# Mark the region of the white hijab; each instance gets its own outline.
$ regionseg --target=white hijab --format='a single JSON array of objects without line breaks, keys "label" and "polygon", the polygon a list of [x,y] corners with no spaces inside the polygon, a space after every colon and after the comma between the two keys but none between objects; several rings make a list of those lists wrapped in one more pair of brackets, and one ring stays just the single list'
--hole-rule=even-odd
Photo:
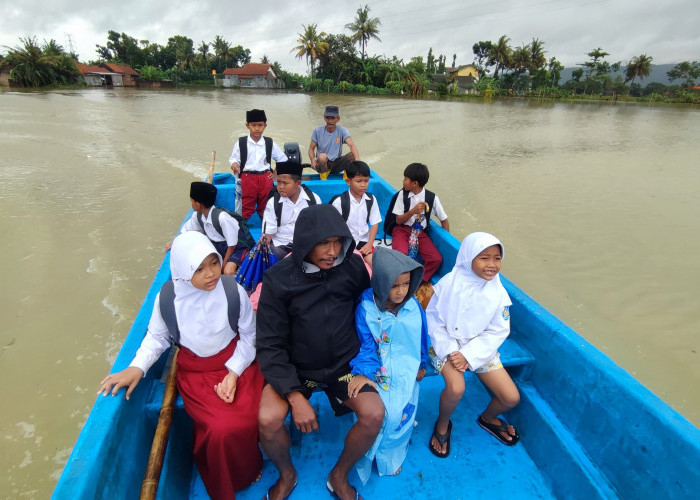
[{"label": "white hijab", "polygon": [[453,270],[442,278],[435,287],[437,298],[437,310],[444,320],[448,331],[453,338],[470,339],[484,332],[498,310],[512,304],[498,274],[491,280],[483,280],[472,271],[472,261],[484,250],[493,245],[499,245],[501,249],[501,257],[505,256],[502,243],[493,235],[481,231],[470,234],[462,241]]},{"label": "white hijab", "polygon": [[207,337],[218,333],[226,328],[230,328],[228,320],[227,298],[220,280],[213,291],[205,291],[194,287],[191,283],[191,278],[196,270],[209,255],[216,254],[220,263],[222,259],[208,238],[202,233],[195,231],[187,231],[177,236],[173,241],[170,257],[170,265],[175,294],[175,311],[179,329],[182,335],[190,338],[202,336]]}]

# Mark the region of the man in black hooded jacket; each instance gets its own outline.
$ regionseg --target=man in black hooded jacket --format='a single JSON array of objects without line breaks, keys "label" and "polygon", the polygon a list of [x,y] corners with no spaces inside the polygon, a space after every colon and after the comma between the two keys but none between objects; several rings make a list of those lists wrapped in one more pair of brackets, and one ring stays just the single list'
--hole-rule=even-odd
[{"label": "man in black hooded jacket", "polygon": [[260,439],[263,449],[277,467],[280,477],[269,491],[269,498],[286,498],[297,483],[297,473],[291,461],[289,436],[283,424],[290,407],[295,425],[302,433],[318,430],[316,415],[308,400],[314,390],[323,389],[337,415],[354,411],[358,420],[348,432],[343,451],[328,477],[327,489],[341,498],[356,498],[356,493],[348,481],[348,472],[372,445],[382,425],[385,410],[376,389],[367,385],[353,398],[348,397],[347,384],[352,377],[349,362],[357,355],[360,345],[354,325],[354,307],[361,292],[370,286],[369,277],[361,257],[353,254],[355,243],[341,215],[331,205],[316,205],[303,209],[295,225],[292,254],[265,272],[257,317],[257,355],[263,375],[268,383],[263,390],[259,415]]}]

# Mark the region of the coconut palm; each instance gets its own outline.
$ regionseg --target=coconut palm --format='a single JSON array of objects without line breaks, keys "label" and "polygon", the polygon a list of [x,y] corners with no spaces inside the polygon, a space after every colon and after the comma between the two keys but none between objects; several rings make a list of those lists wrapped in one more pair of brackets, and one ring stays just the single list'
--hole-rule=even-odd
[{"label": "coconut palm", "polygon": [[546,51],[543,50],[544,42],[540,41],[541,40],[534,38],[529,47],[530,58],[529,69],[531,74],[535,73],[546,65],[547,61],[545,55]]},{"label": "coconut palm", "polygon": [[45,53],[39,46],[34,37],[20,38],[21,45],[10,49],[3,61],[2,65],[10,68],[10,78],[19,85],[30,87],[37,87],[57,83],[70,83],[75,81],[79,75],[78,71],[71,57],[65,53],[61,47],[55,43],[46,43],[45,47],[49,53]]},{"label": "coconut palm", "polygon": [[197,59],[200,66],[206,70],[208,66],[209,58],[209,44],[203,41],[202,41],[200,45],[197,50]]},{"label": "coconut palm", "polygon": [[352,23],[347,24],[346,28],[352,31],[352,42],[359,43],[363,62],[366,55],[365,50],[367,42],[373,38],[381,42],[381,40],[378,36],[378,28],[381,22],[378,18],[373,18],[369,17],[369,8],[366,4],[364,8],[360,8],[356,11],[357,15]]},{"label": "coconut palm", "polygon": [[311,79],[314,75],[314,65],[319,56],[328,50],[329,45],[325,40],[326,32],[317,32],[317,24],[310,24],[306,26],[302,25],[303,33],[299,33],[297,41],[299,45],[293,48],[291,52],[296,51],[296,58],[306,57],[308,65],[309,63]]},{"label": "coconut palm", "polygon": [[508,44],[510,42],[510,38],[503,34],[499,39],[497,43],[492,46],[489,55],[489,65],[495,65],[494,74],[494,78],[498,77],[499,70],[502,72],[504,68],[509,67],[512,50]]},{"label": "coconut palm", "polygon": [[651,65],[652,57],[642,54],[642,55],[634,57],[627,66],[626,71],[626,81],[633,83],[638,76],[642,81],[644,77],[648,77],[651,71]]},{"label": "coconut palm", "polygon": [[214,52],[214,56],[216,60],[216,68],[219,72],[226,68],[229,57],[230,43],[225,40],[224,38],[219,35],[217,35],[212,43],[212,47]]}]

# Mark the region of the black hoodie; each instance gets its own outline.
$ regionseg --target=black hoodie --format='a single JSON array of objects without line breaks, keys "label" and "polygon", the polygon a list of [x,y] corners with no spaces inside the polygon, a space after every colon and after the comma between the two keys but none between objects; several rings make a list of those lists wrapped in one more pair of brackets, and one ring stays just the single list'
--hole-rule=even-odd
[{"label": "black hoodie", "polygon": [[[358,298],[363,290],[369,287],[369,277],[362,258],[352,253],[355,243],[341,215],[330,205],[309,206],[301,211],[295,225],[292,255],[276,264],[265,272],[257,315],[257,357],[264,377],[281,396],[302,389],[300,378],[322,381],[349,372],[349,363],[359,351],[359,342],[354,325],[354,309]],[[323,240],[337,236],[343,237],[343,247],[333,268],[322,271],[305,260],[313,248]]]}]

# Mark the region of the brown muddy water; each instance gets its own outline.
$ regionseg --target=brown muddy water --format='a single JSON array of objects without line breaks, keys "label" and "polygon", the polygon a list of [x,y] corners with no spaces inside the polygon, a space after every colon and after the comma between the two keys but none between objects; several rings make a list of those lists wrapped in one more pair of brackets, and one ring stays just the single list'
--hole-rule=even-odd
[{"label": "brown muddy water", "polygon": [[92,405],[99,381],[109,370],[162,257],[162,247],[172,237],[187,210],[189,182],[205,176],[212,149],[217,152],[217,171],[224,172],[234,139],[244,133],[245,109],[265,108],[269,120],[267,134],[279,142],[298,141],[305,153],[313,126],[321,125],[325,104],[340,104],[342,124],[349,128],[363,159],[394,185],[399,187],[405,165],[418,160],[430,166],[429,188],[439,194],[448,213],[452,231],[460,239],[476,229],[499,235],[507,249],[504,274],[697,425],[700,421],[700,329],[698,287],[700,280],[700,241],[697,218],[700,211],[700,109],[650,105],[511,101],[483,102],[440,102],[385,98],[211,90],[149,91],[91,89],[72,91],[0,93],[0,238],[2,286],[0,290],[0,385],[2,452],[0,459],[0,496],[4,498],[48,498]]}]

